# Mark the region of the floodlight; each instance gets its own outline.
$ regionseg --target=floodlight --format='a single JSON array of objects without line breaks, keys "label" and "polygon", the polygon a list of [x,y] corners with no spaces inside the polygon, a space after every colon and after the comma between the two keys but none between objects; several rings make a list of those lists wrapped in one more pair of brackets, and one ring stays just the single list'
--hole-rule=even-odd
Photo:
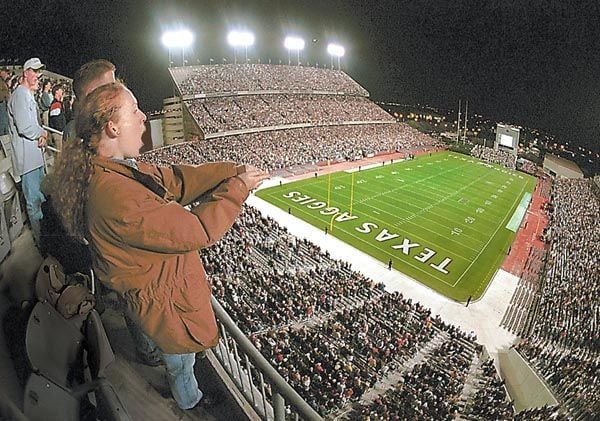
[{"label": "floodlight", "polygon": [[170,49],[173,48],[187,48],[191,46],[194,40],[194,35],[190,30],[185,29],[179,30],[167,31],[163,34],[161,40],[164,46]]},{"label": "floodlight", "polygon": [[250,32],[246,31],[237,31],[235,30],[228,33],[227,39],[228,43],[235,48],[238,47],[248,47],[253,45],[255,40],[254,34]]},{"label": "floodlight", "polygon": [[345,52],[345,48],[342,46],[337,44],[330,43],[327,47],[327,51],[330,55],[338,57],[340,57],[344,56]]},{"label": "floodlight", "polygon": [[338,70],[341,70],[341,57],[343,57],[345,53],[345,48],[342,46],[337,44],[331,43],[327,45],[327,51],[330,55],[331,57],[331,67],[333,70],[333,57],[337,57],[338,66]]},{"label": "floodlight", "polygon": [[285,48],[289,50],[293,50],[297,51],[302,50],[304,49],[305,43],[303,39],[297,37],[289,36],[285,38],[284,43]]}]

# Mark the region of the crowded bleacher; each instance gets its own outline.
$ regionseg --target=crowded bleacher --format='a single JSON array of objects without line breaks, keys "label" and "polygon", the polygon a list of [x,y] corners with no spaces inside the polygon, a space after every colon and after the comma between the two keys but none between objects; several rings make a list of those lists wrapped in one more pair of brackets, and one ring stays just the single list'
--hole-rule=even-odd
[{"label": "crowded bleacher", "polygon": [[[516,414],[496,369],[474,336],[448,324],[419,303],[398,293],[388,293],[383,285],[353,270],[348,262],[333,259],[317,245],[290,235],[286,229],[248,205],[224,239],[201,254],[216,297],[253,344],[291,386],[322,416],[377,420],[400,419],[565,419],[563,408],[584,419],[600,412],[599,350],[600,346],[599,292],[600,230],[597,220],[600,210],[598,197],[588,180],[557,180],[551,188],[548,182],[541,189],[551,200],[551,222],[545,238],[549,246],[548,251],[531,250],[521,278],[522,292],[515,300],[515,308],[526,308],[507,327],[526,338],[516,347],[548,381],[564,408],[545,407]],[[145,153],[140,160],[159,164],[192,163],[226,160],[248,163],[281,174],[293,167],[359,159],[383,153],[430,150],[440,145],[434,139],[404,124],[395,123],[391,116],[368,99],[368,92],[343,72],[316,68],[246,64],[199,66],[171,70],[183,95],[271,91],[285,92],[188,99],[185,103],[205,136],[243,129],[246,133],[181,143]],[[474,146],[472,156],[514,169],[516,156],[506,151]],[[307,127],[260,131],[254,129],[304,123]],[[536,292],[541,298],[532,305]],[[39,102],[43,96],[40,82]]]},{"label": "crowded bleacher", "polygon": [[516,169],[516,156],[512,153],[506,150],[492,148],[484,146],[479,145],[475,145],[471,151],[471,155],[478,158],[491,163],[499,164],[511,169]]},{"label": "crowded bleacher", "polygon": [[184,143],[157,149],[144,155],[141,160],[156,163],[167,163],[174,159],[184,163],[203,162],[223,159],[249,163],[268,170],[287,169],[296,165],[326,163],[330,161],[352,160],[384,152],[423,150],[436,147],[439,143],[405,124],[385,124],[348,125],[291,129],[243,134],[200,141]]},{"label": "crowded bleacher", "polygon": [[[274,221],[250,207],[246,207],[230,233],[220,242],[203,255],[206,268],[211,275],[216,296],[259,350],[306,401],[322,414],[332,416],[348,411],[347,405],[369,405],[373,396],[364,398],[380,382],[387,383],[413,369],[420,370],[416,363],[425,357],[437,361],[427,369],[436,377],[446,376],[456,390],[436,398],[439,408],[429,414],[451,414],[460,410],[462,406],[457,405],[467,375],[466,370],[476,358],[480,348],[473,335],[469,335],[433,316],[429,310],[398,293],[388,293],[378,284],[351,269],[349,264],[332,259],[315,244],[294,237]],[[414,405],[413,396],[406,396],[399,406]],[[463,373],[458,381],[447,372]],[[398,416],[404,413],[397,408],[392,410]]]},{"label": "crowded bleacher", "polygon": [[600,412],[600,380],[597,375],[600,361],[600,297],[599,293],[600,271],[598,264],[600,260],[600,227],[597,222],[600,211],[599,199],[592,189],[591,180],[556,179],[551,189],[550,225],[545,237],[549,245],[546,267],[542,275],[541,297],[535,315],[535,324],[532,334],[517,347],[546,378],[575,414],[589,417]]},{"label": "crowded bleacher", "polygon": [[532,175],[537,175],[538,171],[538,166],[533,162],[526,159],[518,159],[516,167],[517,169]]},{"label": "crowded bleacher", "polygon": [[[40,115],[40,121],[46,126],[50,125],[49,110],[53,100],[53,90],[60,88],[63,89],[62,104],[65,120],[65,124],[74,118],[73,109],[73,105],[75,98],[73,92],[71,79],[63,78],[51,73],[43,71],[40,80],[38,89],[34,94]],[[6,67],[0,69],[2,73],[2,77],[8,88],[9,95],[18,87],[22,71],[20,67],[11,66],[10,68]],[[0,135],[8,134],[8,116],[1,116],[0,121],[3,123],[0,128]]]},{"label": "crowded bleacher", "polygon": [[213,93],[247,91],[251,92],[262,91],[277,91],[288,92],[292,91],[309,92],[316,91],[334,93],[342,93],[363,96],[368,96],[368,92],[345,73],[339,70],[333,70],[315,67],[259,64],[228,64],[222,65],[209,65],[182,67],[170,70],[174,79],[183,95],[191,95]]},{"label": "crowded bleacher", "polygon": [[[373,337],[386,352],[371,361],[373,345],[363,348],[352,342],[351,327],[360,329],[361,323],[367,323],[365,330],[375,335],[387,328],[360,321],[359,314],[368,308],[370,313],[378,314],[377,305],[390,299],[384,291],[362,277],[348,275],[349,268],[342,263],[330,261],[315,248],[288,235],[254,210],[247,209],[238,224],[248,224],[246,229],[233,229],[238,238],[218,244],[214,260],[228,252],[235,253],[231,260],[240,262],[237,268],[227,266],[214,272],[218,294],[257,347],[313,407],[325,415],[343,412],[345,403],[354,403],[355,415],[370,419],[383,419],[424,416],[442,419],[460,413],[473,419],[511,418],[514,411],[490,363],[482,364],[479,372],[490,376],[483,382],[488,388],[476,388],[465,404],[458,405],[462,382],[460,373],[469,357],[414,364],[410,370],[401,371],[402,362],[414,355],[421,345],[431,340],[431,330],[425,337],[408,324],[410,339],[414,343],[410,352],[398,360],[395,347],[386,350],[386,345],[394,342],[391,336]],[[224,159],[247,162],[271,170],[335,160],[354,159],[377,153],[435,146],[432,140],[404,125],[392,124],[372,125],[316,127],[243,134],[172,146],[148,153],[143,159],[158,163],[177,162],[195,163]],[[279,124],[337,122],[345,120],[343,105],[333,112],[309,112],[325,110],[324,99],[334,104],[346,101],[364,104],[366,114],[353,114],[357,120],[368,118],[373,110],[363,98],[306,95],[266,95],[188,100],[190,110],[207,134],[238,128],[250,129]],[[556,326],[564,326],[554,339],[565,338],[564,325],[577,330],[577,321],[560,322],[565,310],[557,310],[555,298],[541,300],[540,310],[554,312],[554,319],[538,312],[539,320],[555,320],[544,329],[525,311],[515,322],[514,330],[524,333],[525,327],[536,329],[532,335],[535,339],[552,334]],[[526,293],[514,305],[528,308],[536,291],[540,287],[539,274],[544,262],[544,251],[532,251],[523,274]],[[515,169],[515,155],[505,151],[475,145],[472,156]],[[433,389],[421,397],[428,377],[434,375],[434,366],[443,373],[448,372],[447,362],[455,373],[444,393]],[[379,381],[399,371],[403,380],[386,393],[362,402],[363,396]],[[557,408],[543,408],[531,413],[532,420],[547,416],[560,417]],[[191,76],[187,81],[188,93],[227,90],[217,86],[190,87]],[[597,335],[584,344],[581,335],[575,334],[577,346],[597,346]],[[233,89],[266,90],[268,85],[238,85]],[[591,290],[580,287],[584,304],[590,305]],[[593,389],[586,388],[587,407],[593,406]],[[309,353],[311,359],[305,360],[305,352],[310,349],[323,352],[319,358]],[[543,294],[551,295],[554,288],[542,280]],[[211,261],[212,252],[205,259],[208,267],[214,270],[218,265]],[[588,330],[585,312],[573,310],[583,317],[581,326]],[[533,341],[521,346],[524,354],[533,349]],[[304,89],[296,80],[287,85],[290,89]],[[326,347],[319,347],[324,337],[331,341]],[[579,237],[574,235],[565,239],[569,245]],[[587,413],[582,401],[578,401],[576,407]],[[293,103],[289,115],[282,112]],[[393,314],[385,321],[393,326]],[[555,293],[564,298],[564,291],[559,289]],[[533,363],[541,372],[548,366],[540,366]],[[573,403],[573,394],[564,397]],[[457,344],[444,344],[451,349]]]},{"label": "crowded bleacher", "polygon": [[303,94],[299,95],[250,95],[212,98],[191,100],[187,102],[188,108],[205,134],[247,129],[270,126],[275,126],[305,123],[317,126],[327,124],[339,124],[352,121],[383,121],[394,122],[393,118],[382,109],[366,98],[360,97],[348,97],[340,95],[318,95]]}]

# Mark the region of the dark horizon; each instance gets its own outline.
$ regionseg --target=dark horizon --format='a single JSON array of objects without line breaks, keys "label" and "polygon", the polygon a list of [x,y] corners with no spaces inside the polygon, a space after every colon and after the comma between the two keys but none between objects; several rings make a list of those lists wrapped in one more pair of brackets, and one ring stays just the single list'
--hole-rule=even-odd
[{"label": "dark horizon", "polygon": [[256,44],[248,52],[252,61],[287,63],[288,56],[282,45],[283,37],[291,32],[301,36],[307,41],[300,61],[323,66],[331,62],[325,51],[328,42],[335,41],[347,47],[341,68],[369,91],[373,100],[429,105],[444,109],[456,109],[458,100],[469,100],[469,109],[492,119],[548,131],[565,143],[580,145],[599,153],[600,67],[600,3],[586,0],[567,4],[557,1],[532,0],[523,5],[513,0],[444,2],[439,0],[403,1],[262,1],[252,5],[238,0],[208,1],[158,1],[100,2],[42,1],[38,4],[17,0],[0,8],[0,19],[10,24],[0,27],[3,41],[1,59],[18,58],[21,63],[31,56],[39,56],[50,70],[70,76],[83,63],[94,58],[107,58],[116,64],[119,74],[137,95],[142,108],[148,111],[162,109],[162,99],[173,94],[167,72],[168,54],[160,42],[161,32],[176,25],[184,25],[196,33],[195,44],[186,54],[190,64],[207,64],[209,59],[233,61],[233,50],[225,42],[227,30],[242,25],[256,34]]}]

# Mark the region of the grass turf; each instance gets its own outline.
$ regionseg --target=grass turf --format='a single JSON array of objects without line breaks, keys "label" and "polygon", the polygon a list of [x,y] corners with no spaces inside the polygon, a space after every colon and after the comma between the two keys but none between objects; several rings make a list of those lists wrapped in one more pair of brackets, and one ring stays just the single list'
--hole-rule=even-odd
[{"label": "grass turf", "polygon": [[386,266],[391,259],[393,268],[402,272],[454,300],[465,301],[471,296],[473,300],[479,298],[502,262],[515,235],[507,226],[526,194],[533,191],[536,181],[533,177],[452,152],[441,152],[411,160],[352,172],[340,172],[260,190],[256,195],[283,209],[380,260]]}]

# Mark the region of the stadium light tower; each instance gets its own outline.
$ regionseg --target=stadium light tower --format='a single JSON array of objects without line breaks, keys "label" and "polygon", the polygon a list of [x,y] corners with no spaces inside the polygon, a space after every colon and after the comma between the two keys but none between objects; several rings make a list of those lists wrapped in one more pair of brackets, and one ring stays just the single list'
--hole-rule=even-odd
[{"label": "stadium light tower", "polygon": [[228,33],[227,38],[228,43],[234,48],[234,64],[237,64],[237,47],[244,47],[245,51],[245,59],[247,63],[248,57],[247,53],[248,47],[253,45],[255,40],[254,34],[250,32],[246,31],[241,31],[233,30]]},{"label": "stadium light tower", "polygon": [[342,46],[337,44],[332,43],[328,44],[327,49],[328,54],[330,54],[331,58],[331,66],[333,69],[333,57],[337,57],[338,69],[339,70],[341,70],[341,57],[343,57],[345,53],[345,48]]},{"label": "stadium light tower", "polygon": [[193,43],[195,38],[193,33],[186,29],[181,29],[179,30],[172,30],[164,32],[161,38],[162,43],[168,49],[169,53],[169,67],[172,63],[172,50],[181,48],[182,62],[182,66],[185,65],[185,49],[190,47]]},{"label": "stadium light tower", "polygon": [[299,66],[299,55],[300,51],[304,49],[305,43],[303,39],[298,37],[291,36],[287,36],[284,40],[284,45],[288,52],[288,65],[292,64],[291,63],[290,55],[290,51],[295,50],[297,54],[297,63]]}]

